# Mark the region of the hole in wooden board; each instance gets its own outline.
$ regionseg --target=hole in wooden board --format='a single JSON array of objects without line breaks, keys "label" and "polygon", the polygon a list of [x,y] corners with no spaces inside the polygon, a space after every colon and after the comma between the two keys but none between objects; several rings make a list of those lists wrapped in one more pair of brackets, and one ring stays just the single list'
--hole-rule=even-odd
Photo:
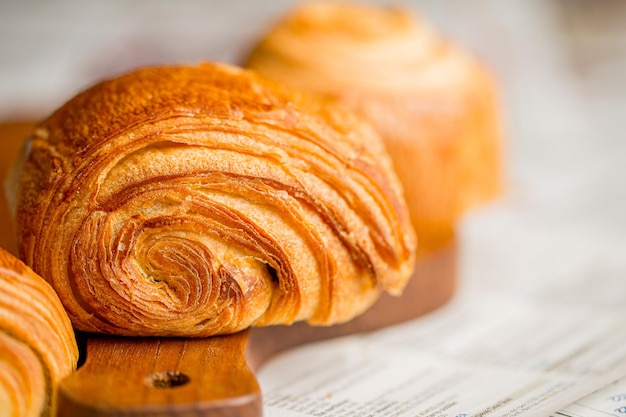
[{"label": "hole in wooden board", "polygon": [[157,388],[166,389],[178,387],[186,384],[191,380],[188,376],[183,373],[176,371],[169,370],[169,371],[154,372],[148,375],[145,380],[146,385]]}]

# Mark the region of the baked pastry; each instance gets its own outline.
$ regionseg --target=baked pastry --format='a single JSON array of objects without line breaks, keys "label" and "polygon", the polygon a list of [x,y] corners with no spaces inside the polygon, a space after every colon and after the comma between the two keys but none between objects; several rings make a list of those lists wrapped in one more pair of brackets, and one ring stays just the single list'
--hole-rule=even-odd
[{"label": "baked pastry", "polygon": [[413,271],[416,244],[399,183],[383,145],[373,128],[338,108],[263,79],[248,71],[227,65],[207,64],[198,66],[145,68],[96,85],[69,101],[32,132],[23,161],[11,177],[16,196],[18,248],[24,261],[52,283],[77,329],[123,335],[202,336],[234,332],[253,325],[281,324],[304,320],[321,326],[346,321],[367,309],[382,291],[399,294]]},{"label": "baked pastry", "polygon": [[0,248],[0,408],[3,416],[28,417],[55,416],[55,392],[60,380],[75,370],[78,358],[78,350],[72,327],[59,299],[49,284],[11,254]]},{"label": "baked pastry", "polygon": [[491,75],[477,59],[459,46],[446,40],[425,21],[405,10],[352,3],[319,1],[301,3],[273,27],[253,50],[247,60],[246,66],[269,78],[336,99],[373,123],[383,138],[405,190],[406,199],[420,244],[419,251],[424,254],[450,243],[459,216],[468,209],[493,198],[501,188],[499,136],[495,90]]}]

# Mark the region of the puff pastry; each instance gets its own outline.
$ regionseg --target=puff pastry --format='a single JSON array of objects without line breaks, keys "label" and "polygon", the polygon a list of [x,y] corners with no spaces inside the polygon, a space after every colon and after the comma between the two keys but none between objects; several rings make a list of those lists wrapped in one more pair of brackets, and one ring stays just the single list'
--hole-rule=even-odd
[{"label": "puff pastry", "polygon": [[501,187],[500,162],[500,145],[495,88],[491,76],[479,61],[460,47],[446,40],[427,23],[409,11],[350,3],[318,1],[304,3],[295,8],[273,27],[253,50],[245,65],[267,77],[334,98],[371,121],[382,135],[404,188],[407,202],[420,244],[420,253],[425,253],[449,243],[459,216],[468,209],[489,200],[498,194]]},{"label": "puff pastry", "polygon": [[380,138],[373,128],[334,106],[262,79],[249,71],[218,63],[197,66],[145,68],[96,85],[71,100],[35,129],[27,144],[27,151],[12,178],[15,193],[19,252],[26,262],[53,284],[77,329],[125,335],[201,336],[234,332],[252,325],[284,324],[304,319],[321,326],[346,321],[368,308],[383,290],[399,295],[414,268],[416,242],[399,182]]},{"label": "puff pastry", "polygon": [[25,417],[54,415],[56,388],[61,379],[68,375],[75,369],[78,358],[78,350],[72,327],[59,299],[49,284],[16,258],[4,250],[0,249],[0,413],[4,416]]}]

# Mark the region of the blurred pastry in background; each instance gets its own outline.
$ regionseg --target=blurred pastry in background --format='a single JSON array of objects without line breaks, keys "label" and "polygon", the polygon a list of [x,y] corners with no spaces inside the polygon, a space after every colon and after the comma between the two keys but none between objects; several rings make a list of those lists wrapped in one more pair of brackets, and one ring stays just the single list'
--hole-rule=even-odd
[{"label": "blurred pastry in background", "polygon": [[249,55],[246,65],[264,76],[303,89],[333,97],[372,122],[382,135],[404,188],[407,202],[419,241],[418,254],[425,255],[452,242],[456,221],[467,210],[496,197],[501,189],[500,133],[498,123],[496,92],[491,74],[478,59],[462,47],[446,39],[417,15],[405,10],[352,3],[319,1],[304,3],[295,8],[273,27]]},{"label": "blurred pastry in background", "polygon": [[22,121],[0,122],[0,188],[2,188],[0,195],[0,248],[4,248],[13,255],[17,255],[16,240],[14,228],[8,206],[7,196],[4,190],[5,185],[4,180],[24,140],[32,130],[34,126],[34,122]]},{"label": "blurred pastry in background", "polygon": [[0,248],[0,410],[2,415],[26,417],[55,416],[56,390],[60,381],[76,369],[78,358],[78,349],[70,321],[61,304],[60,300],[49,284],[11,254]]}]

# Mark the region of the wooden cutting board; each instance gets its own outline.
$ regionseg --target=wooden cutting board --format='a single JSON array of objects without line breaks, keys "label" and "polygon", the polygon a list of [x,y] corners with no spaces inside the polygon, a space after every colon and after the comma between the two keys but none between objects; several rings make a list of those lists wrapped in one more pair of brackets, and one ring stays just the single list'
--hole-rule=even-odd
[{"label": "wooden cutting board", "polygon": [[[286,349],[307,343],[373,330],[421,316],[444,304],[453,295],[456,282],[456,244],[452,241],[446,248],[418,259],[415,274],[401,297],[382,296],[376,304],[363,315],[346,324],[328,327],[312,327],[302,322],[291,326],[279,326],[251,329],[232,335],[198,339],[168,338],[125,338],[109,336],[78,334],[81,350],[81,365],[78,371],[63,381],[58,392],[58,416],[66,417],[135,416],[181,417],[222,416],[257,417],[262,415],[262,394],[254,373],[271,356]],[[33,124],[28,122],[0,123],[0,176],[3,180],[9,166]],[[0,245],[15,254],[15,243],[3,185],[0,200]]]}]

